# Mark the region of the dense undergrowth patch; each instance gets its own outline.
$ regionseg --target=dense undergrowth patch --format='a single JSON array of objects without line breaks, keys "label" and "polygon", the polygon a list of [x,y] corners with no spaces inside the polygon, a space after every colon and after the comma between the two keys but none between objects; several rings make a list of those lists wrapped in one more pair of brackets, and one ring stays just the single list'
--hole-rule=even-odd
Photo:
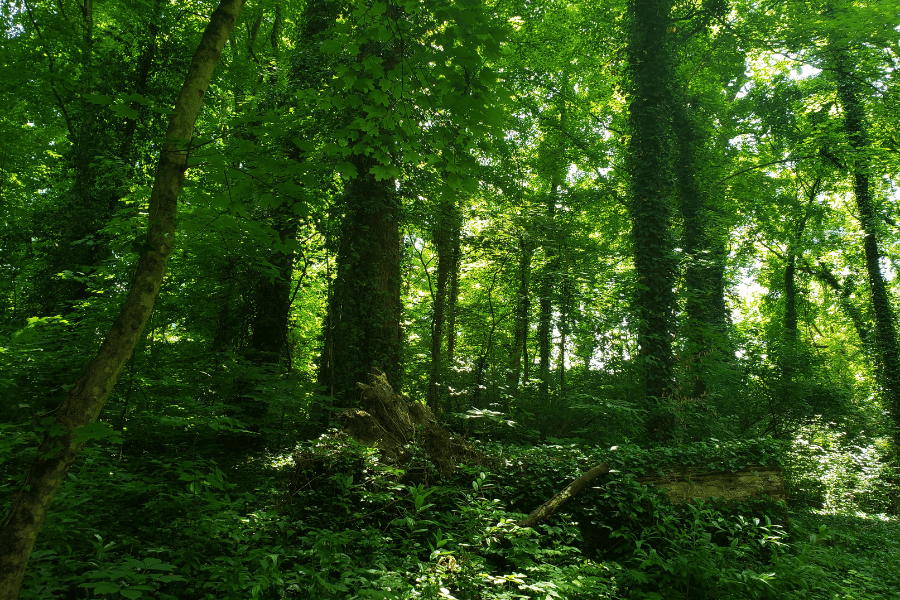
[{"label": "dense undergrowth patch", "polygon": [[[338,436],[307,443],[300,454],[320,458],[294,469],[286,456],[238,457],[224,453],[215,460],[196,453],[164,456],[140,452],[120,456],[116,445],[96,445],[86,450],[60,492],[34,552],[22,593],[22,599],[79,598],[241,599],[298,598],[450,598],[478,600],[523,598],[658,599],[851,599],[900,598],[900,577],[894,568],[900,555],[900,525],[886,517],[826,515],[808,511],[795,512],[784,522],[784,507],[765,502],[740,505],[702,502],[674,506],[660,491],[637,483],[635,477],[674,462],[736,468],[748,462],[778,461],[779,448],[767,442],[751,442],[738,446],[713,442],[681,449],[650,452],[624,446],[611,453],[581,446],[490,446],[482,448],[496,459],[488,466],[463,467],[451,478],[443,478],[419,459],[407,464],[386,464],[375,451]],[[551,496],[587,466],[608,459],[615,472],[575,498],[564,513],[533,529],[517,529],[514,521]],[[4,447],[4,501],[12,489],[12,471],[28,457],[23,445],[9,442]]]}]

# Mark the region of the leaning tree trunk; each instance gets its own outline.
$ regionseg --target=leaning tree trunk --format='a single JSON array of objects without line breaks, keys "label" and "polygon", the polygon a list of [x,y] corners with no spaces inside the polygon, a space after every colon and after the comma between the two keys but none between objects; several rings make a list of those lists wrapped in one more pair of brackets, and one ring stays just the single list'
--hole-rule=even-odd
[{"label": "leaning tree trunk", "polygon": [[75,436],[76,430],[96,421],[106,400],[122,369],[132,353],[156,301],[175,237],[175,219],[178,196],[183,182],[194,125],[216,65],[245,0],[223,0],[212,15],[190,65],[167,130],[150,199],[146,251],[140,256],[132,286],[109,332],[93,360],[88,363],[82,376],[60,406],[53,412],[54,422],[45,434],[22,487],[16,495],[9,514],[0,526],[0,600],[13,600],[18,596],[26,565],[36,538],[58,488],[85,443]]}]

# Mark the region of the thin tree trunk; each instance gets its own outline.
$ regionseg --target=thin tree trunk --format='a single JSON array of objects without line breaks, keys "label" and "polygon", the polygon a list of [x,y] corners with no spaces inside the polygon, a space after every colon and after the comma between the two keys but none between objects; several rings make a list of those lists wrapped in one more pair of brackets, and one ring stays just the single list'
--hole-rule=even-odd
[{"label": "thin tree trunk", "polygon": [[566,386],[566,346],[568,338],[569,328],[569,308],[571,300],[571,286],[570,288],[568,277],[564,277],[561,286],[559,308],[560,313],[559,328],[560,333],[558,373],[559,375],[559,394],[561,398],[564,395]]},{"label": "thin tree trunk", "polygon": [[440,395],[440,379],[443,371],[442,348],[447,292],[447,285],[454,262],[453,258],[452,229],[457,226],[455,201],[445,202],[440,208],[433,236],[437,253],[437,266],[436,287],[433,300],[433,314],[431,328],[431,360],[429,382],[426,398],[427,405],[434,411],[438,410]]},{"label": "thin tree trunk", "polygon": [[530,284],[531,266],[534,250],[523,233],[519,238],[519,277],[518,300],[516,305],[514,321],[514,338],[510,356],[510,365],[507,380],[508,394],[514,398],[518,393],[519,385],[522,369],[523,348],[527,345],[528,319],[530,304],[529,290]]},{"label": "thin tree trunk", "polygon": [[[458,227],[453,229],[452,242],[452,265],[450,275],[449,292],[446,309],[447,317],[447,352],[445,365],[451,368],[455,360],[456,344],[456,322],[459,292],[460,271],[462,258],[461,253],[461,232]],[[453,398],[449,393],[446,402],[446,412],[453,412]]]},{"label": "thin tree trunk", "polygon": [[153,309],[175,238],[175,220],[178,196],[183,183],[194,125],[214,70],[226,41],[233,29],[245,0],[223,0],[213,14],[190,65],[167,130],[149,203],[147,250],[140,256],[132,285],[119,313],[94,359],[89,362],[82,376],[59,407],[53,412],[54,422],[43,438],[22,488],[18,491],[8,515],[0,527],[0,600],[13,600],[17,597],[32,548],[58,488],[84,444],[75,435],[76,430],[96,421],[107,398],[132,352]]}]

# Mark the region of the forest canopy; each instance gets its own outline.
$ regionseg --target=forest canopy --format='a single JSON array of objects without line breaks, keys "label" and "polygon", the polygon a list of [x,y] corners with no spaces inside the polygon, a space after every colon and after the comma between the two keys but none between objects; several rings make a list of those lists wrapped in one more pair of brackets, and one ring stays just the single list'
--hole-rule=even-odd
[{"label": "forest canopy", "polygon": [[[548,492],[609,457],[584,448],[723,453],[721,449],[770,444],[788,483],[788,502],[859,514],[896,514],[900,446],[900,4],[896,0],[11,0],[0,5],[0,599],[75,597],[47,582],[130,598],[170,593],[176,578],[207,567],[123,552],[130,575],[94,577],[106,548],[101,524],[87,526],[67,569],[58,516],[87,511],[88,491],[133,494],[132,507],[159,500],[164,483],[147,464],[189,484],[191,497],[275,524],[277,474],[301,443],[298,463],[345,474],[344,492],[360,507],[410,499],[409,532],[400,551],[427,557],[441,567],[411,586],[278,583],[273,573],[183,597],[546,597],[550,589],[506,581],[521,596],[467,592],[448,583],[464,555],[439,553],[452,522],[420,515],[426,504],[453,513],[449,500],[425,502],[447,470],[410,482],[406,470],[337,434],[374,368],[413,406],[477,449],[462,494],[476,521],[510,497],[482,491],[494,477],[498,488],[527,485],[490,461],[506,453],[537,469],[548,448],[573,447],[568,464],[543,480]],[[658,589],[620,571],[620,587],[584,597],[753,597],[755,583],[710,583],[710,596]],[[596,531],[556,530],[570,565],[597,550]],[[608,581],[601,559],[580,576]],[[501,533],[495,543],[524,549],[524,539]],[[772,533],[756,529],[743,542],[765,545]],[[626,503],[657,502],[631,487]],[[526,570],[511,554],[494,567]],[[538,570],[549,582],[576,576]],[[103,520],[124,517],[111,503]]]}]

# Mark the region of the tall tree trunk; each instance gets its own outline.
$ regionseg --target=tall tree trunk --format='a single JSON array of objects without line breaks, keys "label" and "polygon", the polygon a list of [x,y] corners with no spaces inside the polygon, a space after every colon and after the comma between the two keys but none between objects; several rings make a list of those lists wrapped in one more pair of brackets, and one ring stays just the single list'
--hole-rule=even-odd
[{"label": "tall tree trunk", "polygon": [[233,29],[245,0],[223,0],[213,13],[190,65],[167,130],[149,203],[147,250],[140,256],[132,285],[119,313],[95,357],[88,363],[82,376],[59,407],[53,412],[54,422],[44,436],[22,488],[18,491],[8,515],[0,527],[0,600],[14,600],[18,595],[27,562],[36,538],[58,488],[85,443],[76,437],[76,430],[96,421],[107,398],[123,367],[131,355],[156,301],[175,238],[175,220],[178,196],[183,182],[194,125],[214,70],[226,41]]},{"label": "tall tree trunk", "polygon": [[569,309],[571,301],[571,288],[568,277],[563,277],[560,287],[561,289],[559,296],[559,310],[560,314],[559,325],[560,336],[558,373],[559,377],[559,393],[561,398],[565,394],[566,382],[566,345],[568,341],[569,327]]},{"label": "tall tree trunk", "polygon": [[[452,261],[446,310],[447,316],[447,350],[446,365],[451,368],[455,360],[456,346],[456,322],[460,280],[460,271],[462,259],[461,250],[461,232],[459,228],[454,228],[451,242]],[[446,409],[449,413],[453,411],[453,397],[448,393]]]},{"label": "tall tree trunk", "polygon": [[431,326],[431,360],[428,389],[426,397],[427,405],[437,413],[440,401],[441,378],[443,371],[442,352],[448,283],[454,263],[452,239],[458,237],[459,219],[454,198],[440,206],[433,235],[438,258],[436,281],[433,303],[433,314]]},{"label": "tall tree trunk", "polygon": [[[681,243],[684,259],[682,265],[685,293],[685,304],[682,340],[687,354],[697,363],[712,356],[729,356],[723,350],[727,329],[724,296],[724,265],[726,253],[717,241],[721,236],[711,230],[713,223],[706,193],[700,188],[697,161],[703,144],[700,133],[685,103],[680,103],[673,113],[675,137],[678,151],[675,168],[678,203],[683,224]],[[708,383],[704,371],[695,364],[690,373],[696,374],[691,395],[698,399],[707,393]]]},{"label": "tall tree trunk", "polygon": [[887,410],[892,420],[895,449],[900,449],[900,353],[895,326],[895,318],[885,280],[880,268],[881,255],[878,242],[878,217],[871,198],[869,146],[868,128],[860,83],[854,77],[852,59],[846,50],[836,49],[834,76],[835,74],[838,94],[844,113],[844,125],[851,150],[849,161],[854,182],[853,189],[860,223],[864,233],[864,245],[866,268],[875,322],[875,346],[880,360],[877,371]]},{"label": "tall tree trunk", "polygon": [[556,217],[560,188],[565,179],[567,166],[566,156],[565,135],[567,124],[567,104],[566,97],[569,79],[568,74],[564,71],[561,86],[561,92],[557,100],[559,107],[559,125],[554,133],[555,143],[547,160],[550,171],[550,190],[547,198],[543,246],[546,263],[540,282],[539,297],[538,339],[539,347],[539,402],[546,409],[549,405],[549,389],[551,377],[551,364],[553,301],[554,292],[559,276],[559,246],[560,242]]},{"label": "tall tree trunk", "polygon": [[631,195],[629,204],[637,281],[634,310],[638,334],[639,353],[638,362],[651,415],[648,424],[649,435],[658,439],[668,437],[672,425],[671,416],[657,408],[659,403],[673,392],[674,355],[672,350],[676,301],[674,291],[676,264],[671,228],[672,214],[671,117],[672,109],[671,92],[672,78],[669,35],[671,0],[630,0],[629,5],[629,36],[627,50],[630,81],[629,124],[631,135],[627,158],[630,177]]},{"label": "tall tree trunk", "polygon": [[510,398],[517,396],[522,369],[523,350],[527,343],[528,327],[529,323],[531,266],[534,250],[524,233],[519,235],[519,263],[518,267],[519,283],[517,295],[517,301],[514,316],[514,337],[510,355],[510,364],[507,379],[507,385]]},{"label": "tall tree trunk", "polygon": [[543,242],[544,252],[546,262],[541,276],[539,288],[538,342],[539,348],[539,390],[538,397],[541,406],[546,409],[549,403],[550,363],[552,342],[552,312],[553,308],[552,299],[556,274],[556,259],[555,236],[549,235],[554,229],[557,186],[552,186],[547,205],[547,236]]},{"label": "tall tree trunk", "polygon": [[333,373],[333,381],[321,381],[330,388],[341,406],[351,406],[359,382],[364,382],[371,367],[378,367],[398,389],[402,380],[400,343],[401,282],[399,225],[401,205],[393,180],[377,181],[371,169],[377,163],[370,157],[355,154],[352,159],[358,175],[348,183],[343,200],[344,216],[334,291],[328,322],[331,328],[331,352],[320,365],[320,376]]}]

